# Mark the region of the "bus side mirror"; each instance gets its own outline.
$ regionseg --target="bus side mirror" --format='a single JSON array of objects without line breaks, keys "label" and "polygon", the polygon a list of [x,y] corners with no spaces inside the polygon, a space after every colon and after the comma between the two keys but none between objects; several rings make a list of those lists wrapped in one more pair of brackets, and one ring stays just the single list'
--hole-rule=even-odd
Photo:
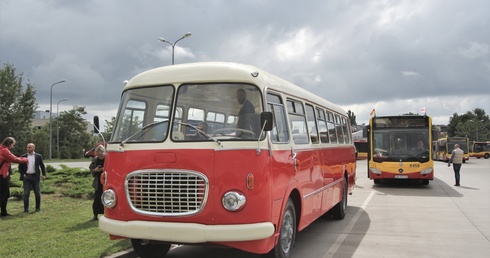
[{"label": "bus side mirror", "polygon": [[99,132],[99,120],[98,116],[94,116],[93,120],[94,126],[94,133],[98,134]]},{"label": "bus side mirror", "polygon": [[266,112],[262,112],[260,116],[261,122],[261,128],[264,128],[264,131],[271,131],[272,129],[272,125],[273,117],[272,112],[270,112],[264,111]]}]

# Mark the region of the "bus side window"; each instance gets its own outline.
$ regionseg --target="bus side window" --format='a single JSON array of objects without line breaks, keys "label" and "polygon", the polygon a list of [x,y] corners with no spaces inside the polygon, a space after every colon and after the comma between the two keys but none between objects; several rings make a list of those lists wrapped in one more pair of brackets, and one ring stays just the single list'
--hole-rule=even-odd
[{"label": "bus side window", "polygon": [[338,114],[336,114],[335,117],[335,122],[337,134],[337,139],[339,144],[344,144],[344,136],[343,129],[341,124],[341,120]]},{"label": "bus side window", "polygon": [[289,140],[289,136],[286,119],[285,111],[284,106],[282,103],[282,99],[277,95],[268,93],[267,96],[267,106],[269,111],[273,113],[273,127],[270,133],[271,137],[271,141],[274,143],[287,143]]},{"label": "bus side window", "polygon": [[317,121],[319,130],[320,138],[321,143],[330,143],[327,129],[326,119],[324,110],[317,108]]},{"label": "bus side window", "polygon": [[312,143],[319,143],[319,140],[317,128],[315,115],[315,111],[312,105],[306,104],[306,110],[309,133],[310,138]]},{"label": "bus side window", "polygon": [[299,101],[291,100],[287,100],[288,108],[288,114],[291,124],[293,140],[295,144],[305,144],[309,143],[310,138],[308,134],[305,112],[302,103]]},{"label": "bus side window", "polygon": [[346,144],[351,144],[351,134],[349,134],[349,131],[347,119],[344,117],[342,117],[342,126],[343,130],[344,142]]},{"label": "bus side window", "polygon": [[333,113],[327,111],[328,117],[327,127],[329,136],[330,138],[330,143],[335,144],[337,143],[337,134],[335,126],[334,117]]}]

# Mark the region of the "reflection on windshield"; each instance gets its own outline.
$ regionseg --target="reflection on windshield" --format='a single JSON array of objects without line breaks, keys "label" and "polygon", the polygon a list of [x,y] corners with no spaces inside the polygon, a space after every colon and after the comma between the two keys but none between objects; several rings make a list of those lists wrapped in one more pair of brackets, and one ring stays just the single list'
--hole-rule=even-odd
[{"label": "reflection on windshield", "polygon": [[373,160],[379,162],[390,160],[391,161],[411,161],[428,162],[430,153],[429,150],[429,135],[427,129],[413,129],[409,130],[397,129],[386,129],[382,130],[377,130],[374,132],[373,147]]},{"label": "reflection on windshield", "polygon": [[174,85],[167,85],[142,88],[134,88],[124,92],[122,98],[111,141],[123,144],[138,142],[161,142],[169,140],[175,142],[214,141],[218,143],[229,140],[254,141],[265,138],[265,134],[260,134],[260,114],[263,109],[261,92],[254,85],[234,83],[217,83],[213,84],[194,84],[180,85],[176,95]]},{"label": "reflection on windshield", "polygon": [[259,90],[254,85],[244,84],[238,84],[219,83],[215,84],[192,84],[181,86],[178,91],[176,106],[183,107],[184,118],[182,122],[191,126],[180,126],[174,123],[172,134],[178,134],[182,136],[176,137],[176,141],[207,141],[212,140],[216,141],[229,140],[257,140],[260,134],[260,113],[262,110],[262,97]]}]

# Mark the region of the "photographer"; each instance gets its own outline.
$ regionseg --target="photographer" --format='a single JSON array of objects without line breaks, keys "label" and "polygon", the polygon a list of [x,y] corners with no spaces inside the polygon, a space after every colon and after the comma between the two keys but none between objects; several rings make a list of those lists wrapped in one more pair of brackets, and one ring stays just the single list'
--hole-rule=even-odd
[{"label": "photographer", "polygon": [[105,153],[105,149],[102,145],[98,145],[95,149],[95,153],[96,157],[92,161],[89,167],[90,171],[94,177],[92,186],[93,186],[95,190],[94,195],[94,199],[92,207],[93,209],[93,215],[94,215],[93,219],[94,221],[98,220],[98,214],[104,214],[104,207],[102,203],[101,198],[103,191],[103,185],[101,184],[100,177],[104,169]]}]

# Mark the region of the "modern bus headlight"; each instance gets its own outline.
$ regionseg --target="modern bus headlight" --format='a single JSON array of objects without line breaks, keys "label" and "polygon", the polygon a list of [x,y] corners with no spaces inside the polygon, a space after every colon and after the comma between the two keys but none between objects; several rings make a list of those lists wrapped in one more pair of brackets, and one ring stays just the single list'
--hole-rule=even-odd
[{"label": "modern bus headlight", "polygon": [[229,211],[237,211],[241,210],[244,206],[246,202],[246,197],[241,193],[233,191],[232,191],[225,193],[222,199],[222,204],[225,209]]},{"label": "modern bus headlight", "polygon": [[374,174],[376,174],[381,175],[381,171],[379,169],[375,168],[370,168],[369,170]]},{"label": "modern bus headlight", "polygon": [[105,191],[104,191],[101,197],[101,198],[103,205],[109,208],[114,208],[117,202],[117,197],[115,192],[113,189],[109,189]]},{"label": "modern bus headlight", "polygon": [[433,169],[431,166],[430,168],[426,168],[421,171],[421,173],[422,175],[429,174],[433,171]]}]

